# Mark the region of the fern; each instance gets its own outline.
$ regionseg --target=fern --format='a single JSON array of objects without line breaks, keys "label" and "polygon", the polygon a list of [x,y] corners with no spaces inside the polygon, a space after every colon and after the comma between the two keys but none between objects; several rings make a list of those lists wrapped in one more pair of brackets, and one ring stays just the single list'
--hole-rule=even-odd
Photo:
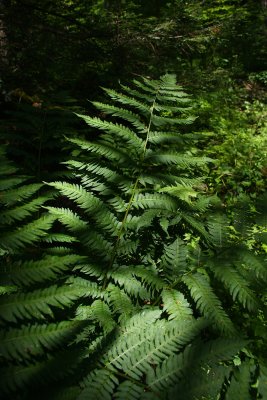
[{"label": "fern", "polygon": [[237,398],[250,398],[250,378],[251,380],[250,371],[250,367],[249,362],[246,362],[241,364],[241,365],[238,369],[233,375],[228,389],[226,395],[226,400],[229,400]]},{"label": "fern", "polygon": [[196,303],[196,305],[203,314],[214,323],[217,328],[223,333],[229,334],[231,335],[235,333],[234,327],[231,322],[225,311],[224,311],[221,303],[210,286],[207,278],[203,275],[199,273],[194,273],[196,274],[188,275],[183,277],[183,281],[188,287],[192,296]]},{"label": "fern", "polygon": [[[250,354],[259,382],[259,394],[264,394],[265,366],[257,360],[257,345],[244,339],[250,327],[243,311],[244,306],[258,322],[264,316],[264,301],[257,296],[257,287],[266,283],[264,259],[261,255],[253,254],[238,243],[232,243],[229,233],[229,219],[220,212],[217,197],[206,194],[203,185],[211,159],[194,155],[199,135],[190,133],[190,126],[195,120],[191,107],[192,100],[176,82],[175,75],[167,74],[157,80],[134,81],[132,87],[121,85],[120,91],[104,89],[113,104],[93,103],[98,111],[95,117],[78,115],[98,136],[93,140],[86,136],[66,139],[77,155],[63,164],[71,171],[64,179],[46,184],[28,184],[25,177],[14,177],[15,169],[9,165],[10,179],[4,179],[3,207],[7,209],[7,214],[1,213],[2,223],[8,228],[1,247],[4,266],[1,281],[0,313],[2,325],[10,325],[2,334],[3,369],[2,380],[7,398],[34,398],[37,386],[43,390],[42,398],[65,399],[172,399],[231,398],[235,392],[238,380],[242,380],[244,396],[250,390],[253,374],[247,367]],[[234,365],[234,358],[239,356],[243,363],[239,368]],[[234,319],[239,312],[242,317]]]},{"label": "fern", "polygon": [[175,319],[176,320],[188,320],[192,319],[192,310],[189,305],[188,301],[185,298],[183,294],[177,291],[173,290],[164,290],[162,296],[164,307],[163,309],[168,312],[169,316],[169,320]]},{"label": "fern", "polygon": [[[38,191],[42,190],[43,184],[34,183],[25,184],[26,178],[21,179],[18,177],[14,182],[14,176],[15,170],[5,156],[5,150],[3,147],[0,157],[0,176],[1,184],[4,180],[4,186],[1,185],[0,200],[0,206],[2,210],[0,212],[0,222],[1,230],[0,234],[1,250],[13,253],[29,244],[33,244],[42,237],[46,236],[49,229],[52,225],[54,220],[53,216],[45,215],[39,218],[35,218],[37,212],[43,204],[52,198],[52,193],[46,193],[43,195],[38,195]],[[4,164],[5,168],[1,168]],[[20,224],[18,228],[18,221]]]},{"label": "fern", "polygon": [[259,392],[263,399],[266,396],[267,392],[267,369],[266,364],[262,364],[264,363],[260,364],[260,368],[259,383]]},{"label": "fern", "polygon": [[260,306],[255,295],[252,290],[247,286],[249,286],[247,280],[240,274],[239,274],[237,270],[232,267],[225,265],[223,265],[217,261],[216,265],[212,265],[212,270],[214,271],[216,278],[223,282],[229,291],[232,296],[234,301],[237,299],[242,305],[250,311],[255,311]]},{"label": "fern", "polygon": [[24,326],[20,329],[13,329],[7,332],[3,331],[0,333],[1,337],[0,349],[2,357],[6,360],[15,360],[19,359],[28,360],[34,356],[43,355],[44,348],[48,350],[53,350],[64,346],[64,343],[68,343],[71,338],[75,336],[75,332],[80,329],[82,323],[78,321],[63,321],[63,322],[46,325],[37,325]]},{"label": "fern", "polygon": [[85,387],[80,394],[77,399],[81,400],[90,399],[111,399],[112,394],[115,388],[118,383],[118,379],[116,377],[112,372],[104,370],[98,371],[93,371],[86,379],[83,383]]},{"label": "fern", "polygon": [[188,249],[180,238],[176,238],[174,242],[164,246],[164,251],[161,260],[161,266],[164,270],[166,276],[171,280],[180,276],[186,271],[187,267],[187,261]]},{"label": "fern", "polygon": [[25,286],[31,286],[35,283],[43,283],[47,281],[52,281],[59,275],[63,272],[68,271],[73,264],[80,263],[83,259],[82,257],[74,254],[58,256],[52,256],[46,255],[40,260],[30,260],[23,262],[19,262],[9,265],[10,273],[10,279],[15,285],[24,287]]},{"label": "fern", "polygon": [[[54,197],[54,193],[45,189],[44,184],[34,183],[28,183],[27,177],[21,177],[5,156],[5,149],[2,149],[0,160],[1,169],[0,173],[1,189],[0,203],[1,209],[0,219],[1,229],[1,271],[0,275],[1,289],[0,305],[1,345],[1,367],[5,366],[5,370],[1,369],[1,384],[2,394],[8,397],[14,397],[14,392],[19,388],[34,386],[35,381],[40,383],[43,379],[40,375],[45,371],[47,381],[53,380],[55,376],[61,376],[59,367],[62,357],[62,351],[76,336],[84,328],[84,321],[70,321],[58,320],[54,316],[55,310],[70,307],[76,299],[85,295],[85,288],[66,283],[66,278],[73,266],[81,263],[85,259],[79,255],[67,254],[66,249],[60,256],[49,254],[49,249],[44,247],[40,241],[48,240],[52,246],[57,242],[72,242],[72,237],[65,235],[51,235],[50,231],[56,218],[40,208]],[[77,349],[69,349],[64,356],[70,372],[76,360]],[[59,283],[58,287],[54,285],[56,279]],[[64,376],[70,373],[65,371]],[[55,368],[52,373],[53,364]],[[56,352],[55,357],[51,356]]]},{"label": "fern", "polygon": [[[45,361],[37,362],[33,364],[9,367],[2,371],[0,381],[2,394],[7,396],[10,392],[19,391],[26,387],[31,387],[32,391],[31,395],[35,395],[40,385],[48,384],[52,384],[56,381],[70,374],[81,362],[82,355],[81,351],[71,349],[69,350],[57,352],[55,356],[49,356]],[[65,368],[62,371],[62,359],[64,359]]]}]

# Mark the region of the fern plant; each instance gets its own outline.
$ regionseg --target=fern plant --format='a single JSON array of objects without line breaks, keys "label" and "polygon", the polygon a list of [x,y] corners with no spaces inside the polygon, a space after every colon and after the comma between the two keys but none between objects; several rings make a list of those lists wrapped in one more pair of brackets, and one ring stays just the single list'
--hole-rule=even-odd
[{"label": "fern plant", "polygon": [[[22,389],[24,395],[17,394],[18,398],[32,398],[43,384],[43,398],[60,399],[172,399],[235,398],[237,384],[243,383],[243,393],[252,393],[251,385],[258,378],[258,394],[264,396],[266,369],[264,359],[253,361],[252,352],[258,353],[247,338],[246,321],[235,322],[235,316],[242,308],[258,317],[258,309],[264,312],[264,302],[256,295],[257,287],[264,283],[264,260],[249,253],[257,265],[249,267],[241,260],[245,250],[239,246],[235,254],[228,233],[228,220],[219,211],[213,212],[213,206],[218,204],[216,197],[207,195],[203,181],[211,159],[194,156],[194,149],[200,139],[200,135],[189,132],[195,117],[191,115],[191,99],[176,83],[176,76],[167,74],[158,80],[133,81],[134,89],[123,85],[121,92],[105,89],[113,104],[93,103],[100,112],[96,117],[80,116],[90,128],[100,132],[96,140],[90,141],[85,138],[69,139],[74,147],[73,158],[66,163],[72,173],[72,180],[49,183],[60,194],[55,203],[44,206],[50,217],[61,223],[46,237],[52,244],[45,248],[41,259],[19,264],[13,275],[21,291],[6,297],[1,313],[2,319],[10,323],[10,331],[3,333],[4,346],[2,352],[10,364],[2,378],[5,393],[11,398]],[[31,355],[22,357],[24,346],[32,346]],[[12,343],[22,330],[23,345]],[[187,237],[199,237],[199,244],[188,242]],[[44,316],[50,319],[46,326],[41,322]],[[51,285],[56,275],[57,285]],[[69,206],[60,206],[61,201]]]},{"label": "fern plant", "polygon": [[[61,359],[57,354],[53,358],[53,353],[57,350],[63,349],[82,327],[81,322],[64,320],[64,316],[55,315],[56,310],[72,306],[73,302],[85,294],[84,288],[78,288],[66,283],[66,275],[72,266],[81,262],[82,256],[68,253],[63,244],[72,241],[71,236],[60,234],[54,234],[51,229],[55,220],[54,216],[45,212],[40,208],[53,199],[54,193],[50,190],[44,189],[44,184],[38,183],[32,183],[30,178],[20,174],[6,156],[6,148],[2,146],[0,153],[0,224],[1,228],[0,237],[0,256],[1,260],[0,283],[0,338],[1,397],[5,398],[10,391],[14,397],[14,391],[38,378],[41,370],[50,369],[49,374],[61,376],[61,372],[57,371],[57,366]],[[74,351],[70,349],[62,353],[62,357],[66,357]]]}]

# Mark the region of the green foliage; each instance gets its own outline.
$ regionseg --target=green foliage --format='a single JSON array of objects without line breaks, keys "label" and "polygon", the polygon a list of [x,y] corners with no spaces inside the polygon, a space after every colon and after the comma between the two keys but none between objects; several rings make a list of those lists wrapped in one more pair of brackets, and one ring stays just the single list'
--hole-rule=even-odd
[{"label": "green foliage", "polygon": [[[100,131],[93,141],[86,138],[68,138],[74,149],[72,159],[65,163],[71,171],[71,179],[47,183],[60,196],[42,207],[44,215],[30,223],[28,229],[21,228],[9,246],[14,245],[15,258],[8,261],[8,273],[2,273],[6,286],[0,304],[2,325],[9,323],[9,329],[1,334],[3,339],[3,390],[7,398],[30,399],[42,388],[42,398],[60,399],[65,397],[72,399],[171,399],[232,398],[238,379],[245,379],[242,393],[250,392],[255,369],[261,383],[259,393],[264,393],[264,369],[259,349],[260,341],[265,338],[264,299],[257,296],[257,289],[266,283],[264,258],[233,240],[229,231],[230,219],[223,215],[216,198],[203,190],[206,170],[214,162],[208,157],[196,156],[198,136],[188,133],[195,118],[191,113],[191,99],[176,82],[175,75],[167,74],[156,80],[133,81],[134,90],[123,85],[120,91],[104,90],[115,105],[95,103],[100,113],[97,117],[80,116],[93,131]],[[40,238],[38,253],[31,257],[20,249],[29,242],[29,250]],[[247,226],[235,230],[238,238],[254,224],[253,218]],[[22,190],[22,200],[27,203],[33,189],[31,185],[28,194]],[[258,331],[246,317],[248,311],[254,318]],[[40,218],[44,219],[43,235],[36,229],[40,226]],[[255,337],[246,339],[250,331],[255,332]],[[17,292],[10,292],[13,284]],[[213,213],[213,203],[218,208]]]},{"label": "green foliage", "polygon": [[[36,2],[23,0],[1,1],[0,99],[1,111],[0,142],[5,144],[8,158],[14,161],[16,168],[6,160],[0,161],[0,254],[1,262],[0,293],[1,329],[0,360],[2,397],[13,400],[46,399],[141,399],[222,400],[244,398],[259,399],[267,397],[266,382],[267,327],[266,318],[266,275],[267,229],[266,190],[266,37],[266,1],[238,0],[190,1],[176,0],[119,0],[113,1],[61,0]],[[85,116],[64,90],[81,99],[96,99]],[[188,87],[198,96],[196,120],[194,102],[183,90],[180,84]],[[134,81],[130,87],[118,84],[118,76],[124,81],[143,75],[147,78]],[[110,100],[108,105],[97,87],[104,84],[112,88],[103,90]],[[167,70],[179,75],[179,85],[172,74],[152,80]],[[63,90],[61,98],[55,95]]]},{"label": "green foliage", "polygon": [[[219,0],[200,2],[195,1],[171,0],[162,2],[158,0],[147,2],[143,0],[113,1],[94,1],[80,0],[78,5],[73,1],[55,0],[52,5],[50,1],[46,0],[41,4],[19,0],[11,0],[1,6],[3,37],[1,59],[2,78],[6,87],[6,97],[15,89],[20,88],[31,94],[55,93],[62,90],[67,90],[82,98],[96,98],[97,87],[104,82],[110,86],[116,85],[118,75],[124,80],[133,75],[156,76],[167,71],[175,71],[186,84],[197,86],[203,90],[203,86],[211,87],[233,75],[237,79],[243,79],[246,73],[260,73],[266,71],[266,6],[263,1]],[[17,15],[22,15],[21,21],[17,21]]]},{"label": "green foliage", "polygon": [[[246,193],[255,198],[255,193],[261,193],[265,190],[266,184],[266,104],[261,100],[247,101],[245,92],[233,87],[232,81],[227,90],[223,90],[214,94],[205,96],[208,98],[200,100],[200,106],[203,116],[209,116],[209,127],[211,131],[208,137],[208,146],[206,154],[209,156],[216,156],[217,162],[215,167],[210,170],[210,184],[220,196],[224,196],[226,200],[233,200],[241,194]],[[225,96],[230,96],[223,106],[222,102]]]},{"label": "green foliage", "polygon": [[[7,159],[5,153],[5,149],[2,145],[0,157],[0,169],[1,191],[0,203],[1,209],[0,213],[1,235],[1,252],[2,254],[15,252],[26,244],[32,244],[37,241],[42,237],[46,236],[48,230],[51,226],[55,218],[48,215],[38,216],[38,211],[45,202],[52,198],[51,192],[41,194],[42,184],[26,184],[27,177],[15,175],[16,171],[12,164]],[[19,227],[16,225],[19,223]]]},{"label": "green foliage", "polygon": [[[16,174],[16,170],[6,157],[4,148],[2,145],[0,162],[1,198],[0,202],[1,206],[0,218],[1,228],[1,272],[0,276],[1,288],[0,308],[1,344],[1,389],[4,396],[11,391],[14,396],[14,391],[28,385],[34,385],[35,376],[38,382],[41,371],[47,371],[48,380],[61,375],[59,366],[63,356],[71,369],[75,359],[71,360],[70,355],[77,357],[77,350],[66,350],[65,346],[69,347],[69,343],[84,326],[84,321],[66,321],[55,317],[55,310],[71,307],[76,299],[85,295],[85,288],[66,281],[72,267],[84,260],[81,256],[64,252],[60,256],[52,253],[57,247],[49,249],[44,245],[45,241],[56,244],[72,241],[67,235],[51,235],[50,231],[56,218],[40,208],[53,199],[54,195],[51,191],[45,190],[44,184],[34,183],[28,183],[27,177]],[[53,353],[57,350],[55,357]]]}]

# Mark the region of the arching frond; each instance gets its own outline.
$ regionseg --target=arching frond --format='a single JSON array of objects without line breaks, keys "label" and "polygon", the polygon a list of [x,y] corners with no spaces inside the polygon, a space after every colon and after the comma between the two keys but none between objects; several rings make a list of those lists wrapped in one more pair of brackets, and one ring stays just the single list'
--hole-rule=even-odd
[{"label": "arching frond", "polygon": [[143,140],[137,136],[134,132],[120,124],[115,124],[110,122],[104,121],[98,118],[92,118],[87,116],[77,115],[82,118],[83,118],[86,123],[90,126],[104,131],[117,136],[122,139],[127,143],[129,143],[129,151],[136,150],[139,155],[143,148],[144,144]]},{"label": "arching frond", "polygon": [[20,329],[12,329],[8,331],[1,331],[0,334],[1,338],[0,345],[1,356],[6,360],[15,360],[19,358],[26,360],[32,359],[33,356],[43,355],[44,349],[49,350],[53,350],[57,348],[63,348],[65,344],[69,342],[74,335],[82,328],[83,324],[79,321],[63,321],[63,322],[51,324],[33,325],[24,326]]},{"label": "arching frond", "polygon": [[169,320],[175,319],[176,320],[188,320],[192,319],[192,309],[191,309],[189,304],[182,293],[172,289],[167,289],[163,291],[162,296],[163,303],[164,307],[163,309],[168,312],[169,316]]},{"label": "arching frond", "polygon": [[186,284],[190,291],[191,295],[195,301],[197,306],[201,313],[203,313],[205,317],[211,320],[215,324],[214,326],[223,333],[226,334],[231,335],[235,333],[234,327],[228,316],[224,310],[221,303],[219,299],[215,294],[209,283],[207,278],[203,275],[199,273],[188,275],[183,276],[183,282]]},{"label": "arching frond", "polygon": [[41,238],[46,236],[48,231],[51,227],[55,220],[55,216],[47,214],[43,216],[38,219],[12,231],[5,234],[1,239],[2,244],[3,248],[8,250],[15,251],[22,247],[23,247],[27,244],[33,244]]},{"label": "arching frond", "polygon": [[146,125],[142,123],[140,118],[138,114],[132,112],[132,111],[120,108],[113,105],[105,104],[98,102],[93,102],[93,105],[98,109],[106,114],[112,115],[113,116],[118,117],[126,121],[131,123],[138,131],[143,132],[145,131]]},{"label": "arching frond", "polygon": [[52,308],[56,307],[61,308],[72,306],[74,300],[85,296],[86,292],[82,287],[72,286],[69,285],[60,287],[54,286],[50,286],[49,288],[36,290],[29,293],[23,293],[13,294],[5,298],[0,298],[0,316],[3,321],[15,322],[18,320],[30,319],[43,320],[47,316],[53,317],[53,313]]},{"label": "arching frond", "polygon": [[235,268],[221,262],[215,263],[211,265],[212,270],[215,274],[216,278],[223,282],[223,283],[229,291],[232,296],[234,301],[237,300],[246,308],[250,311],[254,311],[259,308],[259,304],[255,295],[249,287],[247,280],[243,277],[238,272]]},{"label": "arching frond", "polygon": [[47,281],[51,281],[55,279],[63,272],[69,270],[71,266],[76,265],[82,262],[85,258],[78,255],[72,254],[65,255],[57,256],[46,255],[40,260],[30,260],[23,262],[18,262],[14,264],[9,266],[10,272],[10,278],[13,283],[17,285],[26,286],[31,286],[36,282],[43,283]]}]

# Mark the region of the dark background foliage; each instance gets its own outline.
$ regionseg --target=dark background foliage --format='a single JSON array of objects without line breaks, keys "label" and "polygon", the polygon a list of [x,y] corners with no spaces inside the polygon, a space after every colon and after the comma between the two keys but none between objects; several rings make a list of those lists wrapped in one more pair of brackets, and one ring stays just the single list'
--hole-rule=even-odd
[{"label": "dark background foliage", "polygon": [[175,72],[188,84],[203,87],[203,79],[210,83],[216,80],[219,68],[238,79],[245,79],[250,72],[260,72],[266,70],[266,18],[264,2],[260,1],[222,0],[200,2],[175,0],[169,1],[106,1],[102,0],[54,1],[4,0],[1,5],[2,51],[3,56],[1,61],[2,79],[7,91],[13,91],[19,87],[31,96],[67,90],[77,98],[93,98],[100,84],[113,85],[119,80],[130,80],[134,74],[141,75],[158,76],[166,71]]},{"label": "dark background foliage", "polygon": [[[0,5],[0,144],[4,149],[1,155],[1,182],[10,186],[4,187],[0,199],[3,231],[0,235],[11,249],[10,255],[5,251],[0,253],[5,275],[8,268],[15,267],[15,276],[22,288],[23,302],[33,290],[40,287],[36,297],[40,311],[45,313],[40,295],[48,283],[35,275],[18,278],[22,259],[31,269],[36,264],[42,271],[43,263],[52,268],[46,278],[50,286],[58,278],[59,287],[67,282],[69,291],[74,263],[79,271],[80,244],[65,231],[60,223],[44,213],[41,205],[70,208],[84,216],[70,194],[65,192],[60,196],[43,182],[58,180],[80,181],[62,162],[89,159],[70,141],[83,140],[97,141],[100,132],[77,117],[76,113],[93,115],[105,121],[110,121],[106,113],[95,109],[91,101],[104,101],[102,86],[118,90],[120,83],[126,84],[142,76],[151,79],[157,79],[165,73],[173,73],[192,98],[192,113],[199,116],[192,126],[180,126],[179,133],[197,132],[195,142],[185,149],[190,157],[212,157],[217,162],[208,164],[198,171],[204,179],[201,188],[203,196],[218,196],[224,216],[209,215],[196,211],[196,215],[214,237],[213,247],[208,245],[190,224],[182,224],[178,232],[196,265],[195,276],[201,277],[203,294],[210,283],[223,306],[251,344],[250,350],[244,350],[230,362],[234,372],[224,378],[228,386],[231,378],[229,395],[222,390],[220,399],[237,399],[238,385],[245,383],[244,392],[259,400],[266,392],[266,310],[252,315],[232,300],[231,296],[246,305],[246,290],[236,296],[230,270],[228,277],[229,291],[222,287],[223,278],[215,263],[226,269],[233,264],[242,285],[246,288],[246,281],[254,289],[263,310],[267,300],[265,285],[257,280],[260,275],[267,277],[261,266],[266,264],[266,204],[267,148],[267,4],[265,0],[44,0],[1,0]],[[90,329],[75,339],[79,352],[71,354],[77,327],[67,328],[75,311],[82,320],[84,310],[76,305],[83,302],[84,287],[77,287],[67,298],[63,292],[51,307],[55,309],[55,324],[43,324],[40,333],[57,334],[57,322],[66,322],[66,334],[54,345],[64,349],[65,343],[70,343],[69,365],[75,369],[74,360],[80,360],[79,349],[88,338],[101,336],[113,328],[113,319],[99,319],[93,334]],[[146,253],[145,240],[160,252],[163,248],[162,241],[170,241],[165,225],[154,221],[144,241],[141,252]],[[197,299],[193,297],[194,285],[185,281],[176,289],[183,290],[197,317]],[[47,376],[49,382],[53,381],[52,371],[62,365],[62,354],[55,352],[54,366],[49,373],[49,362],[37,377]],[[214,331],[206,329],[201,338],[216,347]],[[92,375],[84,388],[102,381],[105,371],[96,376]],[[220,229],[227,226],[229,245],[220,243]],[[19,365],[21,350],[11,347],[9,356]],[[98,299],[92,312],[102,316],[98,307],[108,307]],[[12,328],[21,329],[20,323],[12,321],[8,333],[13,337]],[[73,382],[82,379],[85,371],[77,369]],[[34,329],[35,317],[31,326],[26,315],[24,330]],[[45,356],[37,345],[35,361]],[[13,286],[3,289],[16,299]],[[21,245],[17,227],[26,234]],[[2,378],[14,394],[13,382]],[[126,264],[136,260],[130,255],[125,255]],[[173,112],[166,109],[163,116],[173,118]],[[52,244],[57,238],[62,246],[54,249]],[[198,352],[200,342],[196,341],[191,350]],[[48,359],[52,354],[53,344],[48,343]],[[66,302],[64,311],[56,308],[60,302]],[[106,286],[106,278],[93,276],[94,284],[103,278]],[[203,301],[212,301],[212,289]],[[68,259],[69,246],[74,251],[73,258]],[[18,379],[18,387],[24,386],[23,377]],[[233,254],[240,254],[240,258],[233,261]],[[192,173],[185,170],[185,177],[190,178]],[[124,283],[120,283],[121,292],[117,296],[124,292]],[[228,368],[228,361],[223,360],[223,367]],[[8,212],[8,219],[3,211],[4,205]],[[10,340],[3,329],[3,338]],[[103,339],[110,345],[108,335]],[[17,398],[24,398],[18,390]],[[111,301],[117,319],[117,310]],[[36,378],[29,372],[30,380]],[[188,201],[194,190],[186,197]],[[74,391],[70,398],[76,399]],[[205,376],[201,382],[207,384]],[[53,262],[48,262],[51,255]]]}]

